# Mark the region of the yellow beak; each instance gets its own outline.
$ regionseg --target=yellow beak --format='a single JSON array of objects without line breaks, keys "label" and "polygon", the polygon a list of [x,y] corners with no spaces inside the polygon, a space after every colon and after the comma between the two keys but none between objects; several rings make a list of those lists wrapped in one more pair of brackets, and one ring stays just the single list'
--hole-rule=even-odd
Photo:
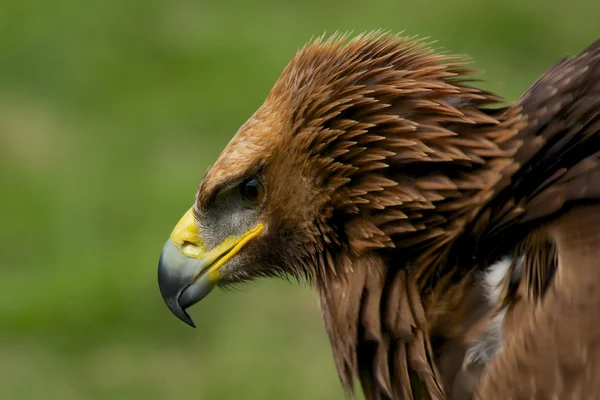
[{"label": "yellow beak", "polygon": [[221,277],[220,268],[246,245],[251,240],[262,233],[265,227],[261,224],[240,236],[229,236],[218,245],[210,250],[206,249],[200,238],[200,231],[191,208],[184,215],[177,224],[163,248],[158,265],[158,277],[159,287],[163,298],[169,309],[179,318],[194,328],[196,326],[185,310],[205,297],[217,284]]}]

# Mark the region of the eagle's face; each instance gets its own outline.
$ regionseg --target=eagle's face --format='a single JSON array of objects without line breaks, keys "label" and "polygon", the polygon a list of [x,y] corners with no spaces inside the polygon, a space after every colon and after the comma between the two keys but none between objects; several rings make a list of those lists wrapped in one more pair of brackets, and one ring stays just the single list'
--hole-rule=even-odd
[{"label": "eagle's face", "polygon": [[265,225],[262,215],[265,206],[266,196],[265,187],[260,177],[250,177],[219,189],[201,208],[196,205],[187,211],[176,226],[162,251],[159,266],[159,281],[161,292],[170,309],[185,322],[192,323],[183,310],[203,298],[219,283],[239,281],[250,277],[252,273],[250,266],[262,264],[269,257],[262,257],[257,249],[256,241],[265,233]]},{"label": "eagle's face", "polygon": [[263,276],[306,276],[301,259],[307,256],[306,251],[314,248],[317,216],[325,203],[317,198],[319,192],[301,167],[302,161],[295,159],[288,153],[286,144],[282,140],[289,128],[285,114],[275,116],[270,104],[265,104],[244,124],[202,181],[198,190],[195,203],[183,216],[172,232],[163,249],[159,264],[159,284],[162,295],[171,311],[186,323],[194,324],[184,309],[199,301],[217,285],[233,284]]}]

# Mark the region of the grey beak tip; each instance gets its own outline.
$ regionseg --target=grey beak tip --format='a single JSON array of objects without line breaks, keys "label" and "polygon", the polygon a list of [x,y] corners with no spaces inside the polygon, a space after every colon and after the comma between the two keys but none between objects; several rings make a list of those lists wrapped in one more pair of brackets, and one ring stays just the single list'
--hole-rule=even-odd
[{"label": "grey beak tip", "polygon": [[182,284],[181,280],[169,273],[168,269],[167,269],[163,259],[163,253],[161,253],[158,268],[158,276],[159,288],[164,301],[171,312],[177,317],[191,327],[196,328],[196,326],[189,314],[183,309],[179,303],[179,298],[186,285]]},{"label": "grey beak tip", "polygon": [[177,312],[172,309],[171,310],[178,318],[184,322],[189,326],[193,328],[196,328],[196,326],[192,319],[189,315],[183,308],[179,307],[178,308]]},{"label": "grey beak tip", "polygon": [[181,306],[178,301],[178,295],[173,297],[167,298],[164,299],[170,311],[178,318],[185,323],[193,328],[196,328],[196,326],[189,314]]}]

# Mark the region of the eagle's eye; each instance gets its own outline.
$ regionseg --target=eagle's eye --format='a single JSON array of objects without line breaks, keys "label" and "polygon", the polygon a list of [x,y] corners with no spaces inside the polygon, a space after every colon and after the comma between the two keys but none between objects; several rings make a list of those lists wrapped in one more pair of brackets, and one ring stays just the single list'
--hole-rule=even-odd
[{"label": "eagle's eye", "polygon": [[256,178],[251,178],[243,181],[240,185],[240,190],[242,198],[246,201],[252,204],[257,205],[261,203],[263,199],[265,194],[265,190],[264,186],[260,180]]}]

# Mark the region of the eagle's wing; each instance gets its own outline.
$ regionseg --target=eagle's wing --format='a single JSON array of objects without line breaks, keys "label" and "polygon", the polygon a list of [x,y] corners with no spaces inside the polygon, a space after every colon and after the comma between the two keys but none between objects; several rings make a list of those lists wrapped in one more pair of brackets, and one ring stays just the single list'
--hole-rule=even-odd
[{"label": "eagle's wing", "polygon": [[504,329],[506,333],[502,349],[487,367],[477,392],[480,399],[522,399],[541,398],[579,399],[597,397],[600,393],[600,323],[598,319],[598,307],[600,303],[600,40],[576,57],[561,59],[537,81],[517,104],[527,117],[528,125],[519,134],[523,144],[515,156],[520,168],[505,184],[474,226],[473,231],[480,238],[479,251],[493,259],[510,251],[522,258],[520,264],[514,263],[503,302],[508,308]]},{"label": "eagle's wing", "polygon": [[600,200],[600,40],[590,46],[578,57],[561,59],[544,74],[524,95],[514,107],[520,107],[527,120],[527,127],[519,132],[517,139],[523,142],[514,158],[521,168],[498,184],[497,194],[475,222],[471,234],[479,238],[478,253],[487,255],[489,262],[507,253],[514,246],[515,238],[524,238],[533,229],[543,222],[552,220],[572,206],[585,201]]}]

